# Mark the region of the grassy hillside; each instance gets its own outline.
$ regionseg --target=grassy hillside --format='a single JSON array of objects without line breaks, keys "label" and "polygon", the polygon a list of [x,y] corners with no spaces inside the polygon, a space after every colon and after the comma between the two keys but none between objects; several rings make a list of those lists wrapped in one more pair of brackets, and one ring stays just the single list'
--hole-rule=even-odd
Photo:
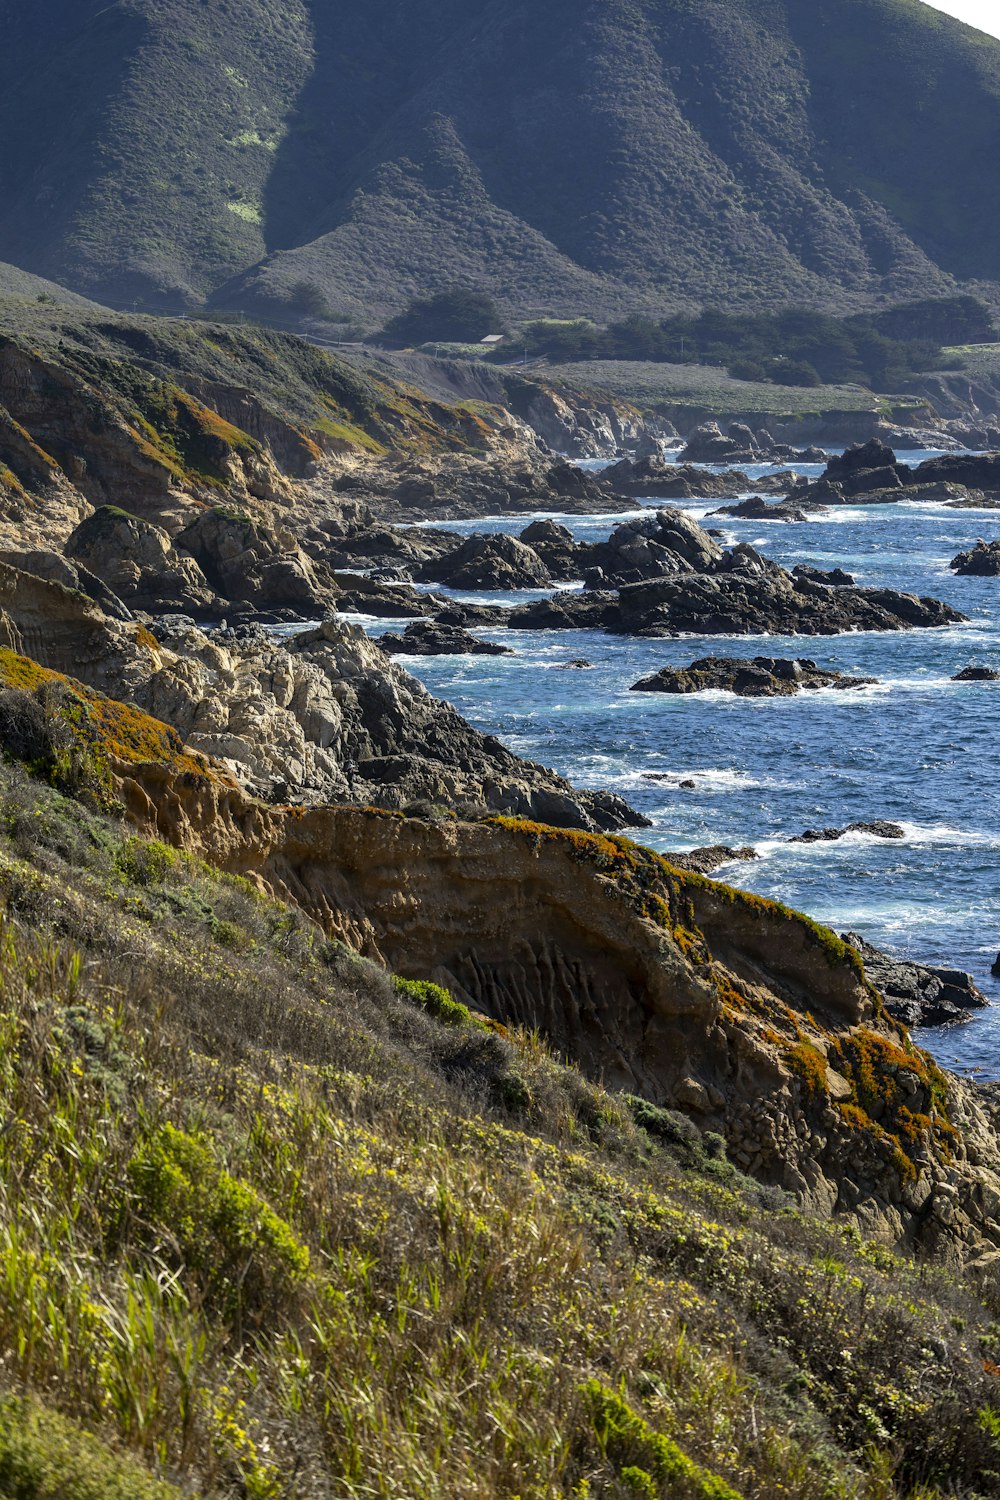
[{"label": "grassy hillside", "polygon": [[[683,1117],[596,1087],[552,1057],[536,1037],[479,1021],[433,986],[401,982],[328,940],[300,914],[164,845],[139,841],[105,810],[102,776],[35,753],[36,780],[9,763],[0,767],[0,880],[6,908],[0,951],[0,1493],[27,1500],[172,1500],[181,1494],[308,1500],[332,1494],[457,1500],[605,1496],[618,1500],[887,1500],[1000,1494],[1000,1344],[993,1312],[957,1276],[886,1253],[847,1228],[814,1221],[728,1165],[721,1137],[703,1136]],[[0,693],[3,741],[27,754],[57,701]]]},{"label": "grassy hillside", "polygon": [[[249,482],[251,493],[260,493],[260,460],[266,456],[283,474],[301,477],[325,451],[383,454],[387,451],[473,451],[487,447],[497,424],[487,406],[474,412],[439,402],[383,374],[369,375],[296,337],[255,326],[112,314],[101,308],[63,306],[0,296],[0,495],[10,500],[10,516],[27,521],[35,514],[25,498],[49,491],[60,475],[95,503],[168,504],[171,486],[202,496]],[[65,487],[57,499],[65,512]]]},{"label": "grassy hillside", "polygon": [[876,299],[934,294],[958,279],[1000,282],[996,205],[988,192],[1000,136],[1000,45],[914,0],[823,0],[806,7],[787,0],[585,0],[585,4],[427,0],[334,7],[326,0],[231,0],[225,7],[194,0],[41,0],[1,0],[9,76],[0,102],[0,178],[5,204],[0,256],[114,302],[180,306],[211,296],[287,318],[328,314],[377,320],[413,294],[461,280],[486,286],[517,313],[650,311],[692,301],[858,305]]}]

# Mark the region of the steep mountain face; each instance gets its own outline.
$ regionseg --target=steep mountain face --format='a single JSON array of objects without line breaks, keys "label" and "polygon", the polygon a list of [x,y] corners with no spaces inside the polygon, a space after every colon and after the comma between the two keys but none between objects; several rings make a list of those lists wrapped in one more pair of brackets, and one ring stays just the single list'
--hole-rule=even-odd
[{"label": "steep mountain face", "polygon": [[912,0],[698,0],[550,0],[550,4],[380,0],[347,9],[323,0],[72,0],[0,0],[9,71],[0,105],[0,177],[7,209],[0,233],[0,256],[104,298],[174,306],[207,298],[294,318],[326,310],[371,320],[420,292],[461,280],[487,285],[510,309],[597,312],[740,299],[848,306],[945,290],[957,280],[1000,281],[996,204],[986,189],[1000,143],[1000,45]]}]

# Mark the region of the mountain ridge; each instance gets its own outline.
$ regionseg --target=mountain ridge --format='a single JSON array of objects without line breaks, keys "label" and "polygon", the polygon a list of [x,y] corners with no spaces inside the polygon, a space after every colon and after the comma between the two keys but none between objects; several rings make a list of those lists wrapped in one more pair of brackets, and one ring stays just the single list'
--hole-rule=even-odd
[{"label": "mountain ridge", "polygon": [[852,307],[954,290],[956,283],[1000,285],[995,213],[985,189],[1000,140],[1000,43],[914,0],[826,0],[806,13],[782,0],[750,5],[749,0],[627,0],[536,8],[511,0],[502,8],[378,0],[355,14],[335,14],[326,0],[119,1],[111,6],[51,0],[27,13],[23,0],[4,0],[0,13],[9,40],[11,84],[0,104],[0,180],[9,209],[0,233],[0,256],[94,297],[166,308],[212,303],[299,321],[318,313],[371,322],[418,294],[458,281],[485,285],[508,311],[621,313],[712,301]]}]

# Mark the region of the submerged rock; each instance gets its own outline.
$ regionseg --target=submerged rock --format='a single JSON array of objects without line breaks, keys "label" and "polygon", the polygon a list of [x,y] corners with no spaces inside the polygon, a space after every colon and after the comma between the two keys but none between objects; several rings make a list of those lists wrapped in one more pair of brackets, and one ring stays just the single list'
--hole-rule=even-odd
[{"label": "submerged rock", "polygon": [[894,958],[868,943],[856,932],[843,933],[843,940],[862,956],[867,978],[882,995],[889,1013],[894,1019],[912,1027],[935,1027],[967,1019],[971,1010],[987,1007],[989,1002],[966,972],[949,968],[940,968]]},{"label": "submerged rock", "polygon": [[765,521],[788,522],[808,522],[809,516],[802,508],[787,501],[783,501],[774,505],[769,505],[763,497],[754,496],[712,512],[712,516],[725,516]]},{"label": "submerged rock", "polygon": [[678,669],[666,668],[632,685],[631,691],[677,694],[690,694],[711,690],[724,690],[746,697],[792,696],[803,690],[824,688],[853,689],[874,684],[877,679],[850,677],[833,670],[825,670],[809,659],[777,659],[760,656],[752,659],[713,657],[697,659],[689,667]]}]

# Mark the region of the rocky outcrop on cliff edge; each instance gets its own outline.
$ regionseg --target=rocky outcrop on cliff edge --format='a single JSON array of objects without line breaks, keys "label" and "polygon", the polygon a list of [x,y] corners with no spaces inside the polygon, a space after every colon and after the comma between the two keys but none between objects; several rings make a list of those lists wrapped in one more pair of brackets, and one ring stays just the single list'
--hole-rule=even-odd
[{"label": "rocky outcrop on cliff edge", "polygon": [[352,800],[393,808],[424,802],[535,817],[563,826],[604,829],[641,825],[644,819],[611,793],[578,791],[554,772],[516,756],[493,737],[473,729],[451,706],[434,698],[357,627],[336,617],[282,641],[257,625],[206,633],[189,621],[154,623],[153,632],[135,622],[111,620],[93,601],[63,586],[0,564],[0,643],[115,696],[126,697],[173,727],[192,748],[222,762],[245,788],[263,796],[300,801]]}]

